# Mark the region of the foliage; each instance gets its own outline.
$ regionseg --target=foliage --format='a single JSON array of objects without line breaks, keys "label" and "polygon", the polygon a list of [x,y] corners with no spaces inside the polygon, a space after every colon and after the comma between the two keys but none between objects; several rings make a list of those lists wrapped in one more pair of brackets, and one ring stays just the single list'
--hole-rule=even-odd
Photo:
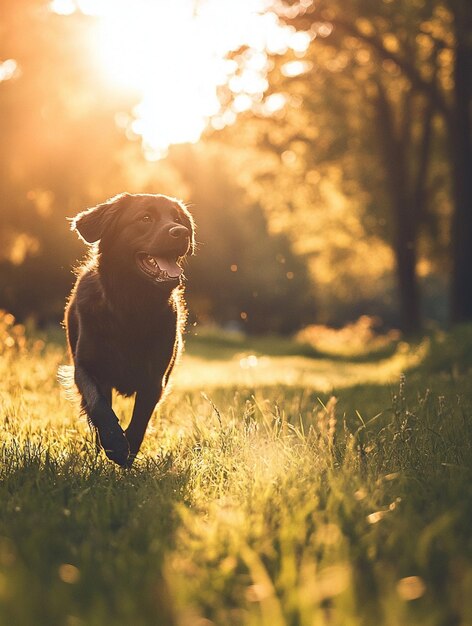
[{"label": "foliage", "polygon": [[[264,197],[264,204],[304,250],[311,252],[311,263],[324,306],[330,309],[329,320],[333,323],[332,311],[349,299],[361,303],[363,312],[375,313],[367,291],[391,281],[391,270],[395,268],[396,280],[395,296],[389,298],[388,307],[396,325],[409,332],[419,329],[425,308],[428,317],[432,312],[423,294],[420,304],[421,277],[428,276],[444,277],[454,202],[451,192],[452,162],[449,142],[449,97],[458,76],[454,76],[452,52],[457,45],[454,32],[453,10],[443,1],[419,4],[350,2],[274,2],[274,7],[286,22],[307,39],[307,50],[288,49],[284,55],[270,58],[269,89],[265,103],[255,102],[245,119],[244,145],[251,141],[274,158],[260,158],[253,171],[256,181],[252,190]],[[241,73],[252,58],[245,49],[233,55]],[[266,111],[274,97],[286,103],[270,115]],[[233,138],[236,144],[242,139],[239,129]],[[373,281],[364,281],[366,271]]]},{"label": "foliage", "polygon": [[[21,317],[34,316],[41,321],[61,318],[64,298],[72,282],[70,267],[82,250],[78,242],[69,236],[66,216],[71,216],[94,201],[115,193],[116,178],[121,169],[117,153],[127,142],[115,126],[113,115],[121,106],[130,106],[130,99],[109,91],[93,68],[93,58],[86,53],[91,24],[85,19],[79,22],[68,22],[48,12],[45,3],[37,0],[22,3],[6,2],[2,22],[1,59],[15,59],[19,69],[11,79],[0,85],[0,130],[4,150],[10,157],[4,160],[0,169],[0,183],[2,188],[0,276],[1,305]],[[18,37],[18,32],[28,32],[28,37]]]},{"label": "foliage", "polygon": [[[64,357],[62,347],[48,343],[37,353],[12,347],[0,356],[1,413],[0,622],[27,626],[34,624],[157,624],[168,625],[212,624],[276,626],[323,624],[414,625],[469,624],[472,608],[469,591],[472,564],[469,525],[472,501],[471,398],[468,377],[439,370],[425,375],[421,365],[393,386],[379,377],[380,363],[333,362],[343,379],[332,393],[297,384],[310,359],[300,361],[297,380],[290,386],[236,384],[231,377],[212,389],[211,360],[205,359],[202,338],[198,360],[191,342],[172,391],[148,435],[144,452],[135,469],[125,473],[96,455],[85,423],[77,419],[55,381],[55,369]],[[368,366],[373,383],[350,386],[349,370]],[[274,339],[269,371],[274,381],[284,357],[276,357],[278,341]],[[234,338],[235,365],[240,362],[240,339]],[[14,333],[10,317],[3,322],[2,332]],[[207,349],[216,357],[219,349],[207,338]],[[129,408],[124,401],[118,406],[122,417]],[[443,349],[449,349],[449,337],[444,338]],[[220,353],[230,363],[227,351]]]},{"label": "foliage", "polygon": [[332,328],[321,325],[310,325],[302,329],[297,333],[296,338],[299,342],[307,343],[317,350],[327,354],[344,354],[351,357],[356,356],[371,356],[373,352],[377,355],[381,352],[392,349],[400,338],[400,332],[391,330],[384,334],[378,332],[380,319],[362,315],[359,319],[339,329]]},{"label": "foliage", "polygon": [[25,328],[20,324],[15,324],[15,319],[13,315],[2,310],[0,310],[0,354],[14,354],[23,352],[26,346]]}]

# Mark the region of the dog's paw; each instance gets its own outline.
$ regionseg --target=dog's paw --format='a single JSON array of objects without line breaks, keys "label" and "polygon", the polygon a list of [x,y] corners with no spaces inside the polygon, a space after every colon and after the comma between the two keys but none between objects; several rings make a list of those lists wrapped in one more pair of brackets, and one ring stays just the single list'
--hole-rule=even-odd
[{"label": "dog's paw", "polygon": [[122,467],[126,467],[128,462],[129,454],[129,445],[124,433],[118,423],[112,427],[104,427],[97,429],[101,447],[103,448],[107,457]]},{"label": "dog's paw", "polygon": [[127,469],[131,469],[136,458],[136,454],[130,452],[127,460],[124,466],[123,464],[123,467]]}]

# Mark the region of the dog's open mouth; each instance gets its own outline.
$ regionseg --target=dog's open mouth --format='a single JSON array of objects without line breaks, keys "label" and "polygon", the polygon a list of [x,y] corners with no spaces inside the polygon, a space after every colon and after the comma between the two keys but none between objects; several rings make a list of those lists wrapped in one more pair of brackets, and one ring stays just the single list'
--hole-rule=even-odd
[{"label": "dog's open mouth", "polygon": [[183,272],[182,268],[178,265],[177,260],[171,257],[167,257],[153,256],[146,253],[138,253],[136,256],[138,267],[148,276],[156,282],[178,281]]}]

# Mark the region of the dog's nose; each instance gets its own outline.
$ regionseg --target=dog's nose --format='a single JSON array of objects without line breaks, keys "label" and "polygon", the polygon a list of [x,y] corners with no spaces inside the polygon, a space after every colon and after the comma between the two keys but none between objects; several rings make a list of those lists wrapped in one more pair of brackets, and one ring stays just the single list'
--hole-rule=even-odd
[{"label": "dog's nose", "polygon": [[179,239],[188,238],[190,235],[189,229],[182,225],[178,225],[171,227],[168,232],[171,237],[175,239]]}]

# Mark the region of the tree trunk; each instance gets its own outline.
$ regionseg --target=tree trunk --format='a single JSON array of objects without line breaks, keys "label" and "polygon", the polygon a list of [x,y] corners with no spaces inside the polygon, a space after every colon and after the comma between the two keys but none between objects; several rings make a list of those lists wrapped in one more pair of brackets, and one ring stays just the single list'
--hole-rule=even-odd
[{"label": "tree trunk", "polygon": [[[420,307],[420,298],[416,268],[417,255],[416,248],[417,228],[402,189],[397,188],[392,195],[393,209],[395,224],[394,243],[393,247],[396,259],[401,331],[410,336],[420,331],[422,326]],[[392,178],[398,178],[398,172],[391,172]]]},{"label": "tree trunk", "polygon": [[452,220],[452,247],[451,316],[453,322],[472,321],[472,138],[471,115],[470,108],[472,104],[472,7],[469,0],[456,2],[455,20],[456,42],[456,54],[454,72],[454,104],[452,114],[449,118],[449,126],[454,206],[454,212]]},{"label": "tree trunk", "polygon": [[[393,226],[393,248],[395,256],[399,302],[400,324],[401,329],[405,334],[409,335],[419,332],[421,328],[420,298],[416,271],[417,251],[418,212],[412,201],[406,162],[405,147],[404,142],[398,137],[394,126],[393,113],[382,85],[377,82],[378,97],[375,101],[376,115],[381,153],[381,159],[385,173],[386,185],[390,201]],[[409,119],[404,121],[409,124]]]}]

